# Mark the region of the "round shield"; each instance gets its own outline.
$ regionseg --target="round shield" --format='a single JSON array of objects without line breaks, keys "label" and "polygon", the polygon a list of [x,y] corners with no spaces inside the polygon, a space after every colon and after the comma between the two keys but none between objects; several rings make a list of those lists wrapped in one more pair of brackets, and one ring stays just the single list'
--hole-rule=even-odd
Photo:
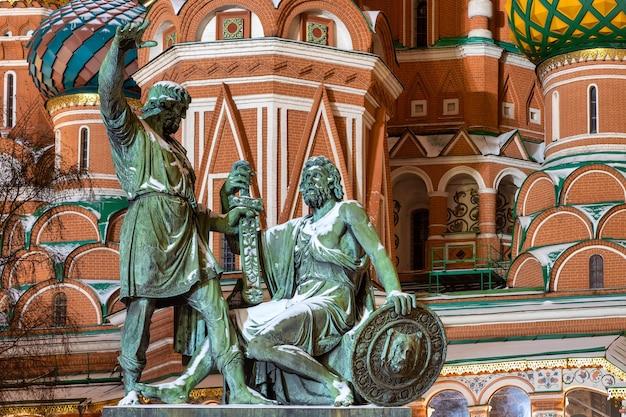
[{"label": "round shield", "polygon": [[358,393],[368,402],[381,406],[399,406],[404,405],[418,398],[432,386],[441,371],[446,356],[446,340],[444,328],[439,318],[427,306],[419,304],[406,315],[401,315],[396,313],[393,305],[385,305],[374,312],[362,325],[356,335],[351,359],[353,384]]}]

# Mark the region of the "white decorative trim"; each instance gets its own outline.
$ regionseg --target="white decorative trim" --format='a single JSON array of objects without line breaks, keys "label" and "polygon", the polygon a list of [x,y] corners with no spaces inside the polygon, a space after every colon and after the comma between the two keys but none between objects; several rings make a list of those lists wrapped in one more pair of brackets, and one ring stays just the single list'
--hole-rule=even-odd
[{"label": "white decorative trim", "polygon": [[493,15],[493,6],[491,0],[470,0],[468,4],[468,17],[471,19],[478,16],[486,17],[489,19],[491,19]]},{"label": "white decorative trim", "polygon": [[483,38],[492,39],[493,35],[491,31],[487,29],[472,29],[472,30],[468,32],[468,38]]}]

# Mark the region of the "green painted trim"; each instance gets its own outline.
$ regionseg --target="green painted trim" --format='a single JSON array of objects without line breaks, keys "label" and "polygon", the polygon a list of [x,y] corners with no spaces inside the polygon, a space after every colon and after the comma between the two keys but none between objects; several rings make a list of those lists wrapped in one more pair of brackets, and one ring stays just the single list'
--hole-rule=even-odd
[{"label": "green painted trim", "polygon": [[[76,330],[70,327],[71,328],[55,328],[55,329],[61,330],[57,332],[44,334],[34,334],[28,337],[30,339],[45,339],[62,335],[65,337],[78,336],[92,335],[113,334],[122,332],[119,328],[112,328],[99,330],[83,331]],[[11,337],[0,334],[0,339],[11,338]],[[66,332],[62,331],[64,329],[71,329],[75,330]],[[45,328],[41,330],[48,330],[52,328]]]},{"label": "green painted trim", "polygon": [[492,38],[478,37],[468,37],[466,43],[467,44],[487,43],[488,44],[495,44],[495,42]]},{"label": "green painted trim", "polygon": [[[528,358],[529,354],[521,354],[517,355],[506,355],[482,358],[475,358],[467,360],[447,360],[443,363],[447,365],[451,365],[470,362],[475,363],[494,362],[507,361],[519,358]],[[606,349],[599,347],[600,348],[586,349],[576,349],[560,351],[551,351],[543,352],[531,355],[529,356],[567,356],[569,357],[584,353],[595,353],[606,352]]]},{"label": "green painted trim", "polygon": [[[604,301],[612,298],[623,303],[624,297],[626,297],[626,292],[619,294],[595,295],[585,295],[569,296],[534,299],[509,299],[503,300],[496,297],[492,298],[485,298],[480,301],[460,301],[452,303],[437,303],[435,300],[427,305],[432,309],[437,309],[441,311],[452,310],[466,310],[474,308],[499,308],[508,305],[512,305],[516,304],[521,305],[538,305],[548,300],[553,304],[570,301],[583,300],[587,303],[591,298],[595,301],[601,300]],[[522,293],[523,292],[531,292],[530,288],[523,291],[513,291],[513,289],[505,290],[497,290],[497,291]],[[467,296],[467,293],[462,294]]]},{"label": "green painted trim", "polygon": [[495,44],[502,48],[507,52],[512,53],[513,53],[520,56],[524,56],[521,52],[519,48],[514,43],[510,42],[506,42],[497,40]]},{"label": "green painted trim", "polygon": [[462,37],[455,37],[441,38],[434,43],[434,46],[437,47],[453,46],[466,44],[468,39],[466,35]]},{"label": "green painted trim", "polygon": [[499,136],[499,134],[495,132],[484,130],[479,130],[481,129],[477,130],[474,130],[468,131],[468,134],[473,135],[482,135],[486,136],[495,137]]},{"label": "green painted trim", "polygon": [[[592,152],[584,154],[585,161],[572,163],[568,163],[561,165],[553,165],[558,161],[572,158],[580,155],[566,155],[554,158],[545,163],[549,165],[540,171],[545,171],[562,169],[565,167],[579,167],[598,163],[607,165],[616,164],[621,166],[613,168],[624,170],[623,163],[626,156],[626,152],[614,151],[608,151],[606,152]],[[593,160],[594,155],[614,155],[619,156],[613,161],[608,161],[604,159]]]},{"label": "green painted trim", "polygon": [[483,339],[463,340],[450,340],[447,345],[459,345],[483,343],[515,341],[553,340],[562,339],[572,339],[607,336],[620,336],[626,333],[623,331],[614,331],[616,332],[596,333],[566,334],[551,334],[531,336],[521,336],[503,337]]}]

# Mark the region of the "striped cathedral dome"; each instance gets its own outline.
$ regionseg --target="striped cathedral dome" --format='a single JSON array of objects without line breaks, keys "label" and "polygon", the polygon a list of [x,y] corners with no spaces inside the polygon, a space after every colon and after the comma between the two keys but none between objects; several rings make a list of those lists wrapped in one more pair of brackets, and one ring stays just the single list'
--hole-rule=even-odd
[{"label": "striped cathedral dome", "polygon": [[[87,92],[95,92],[97,88],[99,68],[118,27],[144,16],[146,11],[145,7],[131,0],[73,0],[50,14],[37,29],[28,45],[29,49],[27,58],[29,65],[29,72],[38,88],[45,97],[49,98],[60,95]],[[126,57],[127,74],[132,74],[137,68],[137,50],[131,50]],[[129,76],[124,86],[130,96],[138,96],[138,88]]]},{"label": "striped cathedral dome", "polygon": [[513,40],[523,54],[536,63],[557,55],[584,49],[601,48],[626,48],[626,1],[620,0],[507,0],[506,7]]}]

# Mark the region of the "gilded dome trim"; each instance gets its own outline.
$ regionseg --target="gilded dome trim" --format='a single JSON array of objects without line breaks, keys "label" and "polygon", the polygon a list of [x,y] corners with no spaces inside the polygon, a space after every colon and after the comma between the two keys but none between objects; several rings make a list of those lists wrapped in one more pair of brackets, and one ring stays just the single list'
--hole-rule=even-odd
[{"label": "gilded dome trim", "polygon": [[[54,97],[49,99],[45,105],[49,114],[52,114],[60,110],[72,107],[100,107],[100,102],[99,95],[94,93],[79,93],[77,94],[71,94]],[[142,109],[143,105],[139,99],[127,98],[127,102],[134,111],[138,111]]]},{"label": "gilded dome trim", "polygon": [[560,67],[584,62],[601,61],[622,61],[626,60],[626,49],[608,48],[594,48],[592,49],[585,49],[562,54],[545,60],[545,61],[538,65],[537,70],[537,74],[540,80],[543,81],[544,77],[550,72]]}]

